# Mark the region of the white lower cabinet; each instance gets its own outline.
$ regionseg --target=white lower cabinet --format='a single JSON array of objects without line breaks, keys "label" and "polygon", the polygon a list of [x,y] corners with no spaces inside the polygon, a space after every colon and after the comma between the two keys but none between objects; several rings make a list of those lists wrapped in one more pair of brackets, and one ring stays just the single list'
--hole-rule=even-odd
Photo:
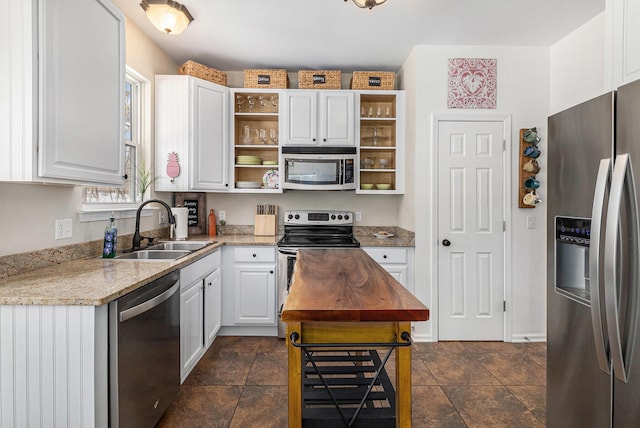
[{"label": "white lower cabinet", "polygon": [[273,330],[272,334],[276,334],[277,319],[276,314],[276,247],[265,247],[251,246],[249,247],[225,247],[223,257],[223,288],[222,293],[223,307],[223,328],[234,334],[270,334],[271,330],[261,330],[257,327],[267,327]]},{"label": "white lower cabinet", "polygon": [[180,273],[180,286],[181,290],[180,303],[180,344],[181,382],[183,382],[213,341],[221,323],[220,267],[221,259],[219,250],[183,268]]},{"label": "white lower cabinet", "polygon": [[410,247],[363,247],[363,250],[368,254],[382,267],[392,276],[406,288],[413,293],[414,289],[413,279],[414,275],[414,248]]}]

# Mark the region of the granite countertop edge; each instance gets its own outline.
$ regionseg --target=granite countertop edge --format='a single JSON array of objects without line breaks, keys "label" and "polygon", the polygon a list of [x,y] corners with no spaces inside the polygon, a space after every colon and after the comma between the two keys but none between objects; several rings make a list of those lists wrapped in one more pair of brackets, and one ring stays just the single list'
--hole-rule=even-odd
[{"label": "granite countertop edge", "polygon": [[[275,246],[280,236],[265,237],[239,234],[231,234],[215,237],[215,243],[175,261],[138,261],[111,259],[96,257],[83,258],[29,271],[4,278],[0,283],[0,305],[30,305],[53,306],[73,305],[90,306],[102,306],[146,284],[171,272],[184,267],[216,251],[225,245],[238,246]],[[356,237],[361,243],[361,247],[401,247],[414,246],[413,236],[397,236],[387,239],[376,239],[373,235],[356,233]],[[190,236],[190,241],[199,241],[212,239],[205,235]]]}]

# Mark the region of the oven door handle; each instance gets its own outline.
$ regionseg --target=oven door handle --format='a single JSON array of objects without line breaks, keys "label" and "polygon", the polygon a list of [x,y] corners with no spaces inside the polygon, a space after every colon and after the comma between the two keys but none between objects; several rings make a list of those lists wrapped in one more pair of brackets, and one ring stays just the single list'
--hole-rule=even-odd
[{"label": "oven door handle", "polygon": [[294,250],[282,249],[278,249],[278,250],[280,254],[291,255],[296,255],[298,251]]}]

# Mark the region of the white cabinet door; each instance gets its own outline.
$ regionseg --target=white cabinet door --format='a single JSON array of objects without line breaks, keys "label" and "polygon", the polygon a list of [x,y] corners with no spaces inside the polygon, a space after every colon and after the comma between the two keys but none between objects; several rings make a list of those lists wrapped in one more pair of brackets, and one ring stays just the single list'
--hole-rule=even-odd
[{"label": "white cabinet door", "polygon": [[355,146],[355,124],[354,107],[355,97],[353,91],[323,91],[319,92],[306,90],[290,90],[285,92],[285,132],[283,145],[336,146]]},{"label": "white cabinet door", "polygon": [[60,0],[18,1],[1,0],[0,13],[6,17],[6,36],[0,38],[0,149],[5,154],[0,162],[0,180],[76,183],[106,185],[123,185],[124,131],[125,24],[124,15],[108,0]]},{"label": "white cabinet door", "polygon": [[276,325],[276,305],[275,300],[276,294],[275,283],[276,285],[275,264],[243,263],[236,263],[234,267],[234,323],[240,324]]},{"label": "white cabinet door", "polygon": [[351,146],[355,145],[354,93],[350,91],[325,91],[321,93],[320,102],[320,116],[319,145],[342,146]]},{"label": "white cabinet door", "polygon": [[218,331],[221,326],[221,284],[220,269],[217,269],[204,279],[204,330],[206,345],[207,348],[214,340]]},{"label": "white cabinet door", "polygon": [[414,248],[410,247],[363,247],[363,250],[370,256],[383,268],[392,276],[413,294],[414,290],[413,280],[414,272],[413,264],[414,262]]},{"label": "white cabinet door", "polygon": [[[176,192],[181,191],[227,190],[228,186],[227,123],[228,119],[228,88],[195,77],[182,75],[157,75],[155,81],[156,110],[155,121],[155,167],[156,173],[155,190]],[[172,179],[167,172],[168,163],[177,161],[179,168],[179,175]]]},{"label": "white cabinet door", "polygon": [[285,96],[285,132],[283,145],[308,145],[312,146],[317,144],[317,93],[306,91],[286,91]]},{"label": "white cabinet door", "polygon": [[40,126],[39,173],[45,177],[119,185],[123,183],[123,168],[124,144],[123,138],[125,54],[124,16],[111,2],[98,0],[41,0],[38,5],[40,26],[39,49],[40,100],[39,105]]},{"label": "white cabinet door", "polygon": [[607,31],[611,34],[611,44],[613,64],[612,68],[613,80],[613,89],[624,84],[640,79],[640,0],[608,0],[606,9],[609,17],[607,23],[608,27]]},{"label": "white cabinet door", "polygon": [[199,281],[181,293],[180,302],[180,315],[181,381],[184,381],[190,372],[197,363],[204,348],[203,331],[203,291],[202,280]]},{"label": "white cabinet door", "polygon": [[194,107],[193,137],[192,141],[190,162],[192,166],[191,190],[225,190],[228,184],[227,160],[227,109],[228,89],[218,85],[199,79],[191,79]]},{"label": "white cabinet door", "polygon": [[395,265],[389,264],[381,264],[380,266],[384,268],[387,272],[406,288],[408,283],[408,268],[406,264],[402,265],[402,264]]}]

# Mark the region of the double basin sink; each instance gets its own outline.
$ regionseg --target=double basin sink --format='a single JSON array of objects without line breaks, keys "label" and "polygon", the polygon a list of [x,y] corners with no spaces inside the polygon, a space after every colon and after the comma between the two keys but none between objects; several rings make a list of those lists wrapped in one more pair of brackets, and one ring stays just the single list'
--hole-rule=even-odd
[{"label": "double basin sink", "polygon": [[148,261],[158,260],[159,261],[176,260],[215,243],[218,241],[170,241],[168,242],[161,242],[141,250],[129,253],[125,253],[115,257],[116,259],[121,260]]}]

